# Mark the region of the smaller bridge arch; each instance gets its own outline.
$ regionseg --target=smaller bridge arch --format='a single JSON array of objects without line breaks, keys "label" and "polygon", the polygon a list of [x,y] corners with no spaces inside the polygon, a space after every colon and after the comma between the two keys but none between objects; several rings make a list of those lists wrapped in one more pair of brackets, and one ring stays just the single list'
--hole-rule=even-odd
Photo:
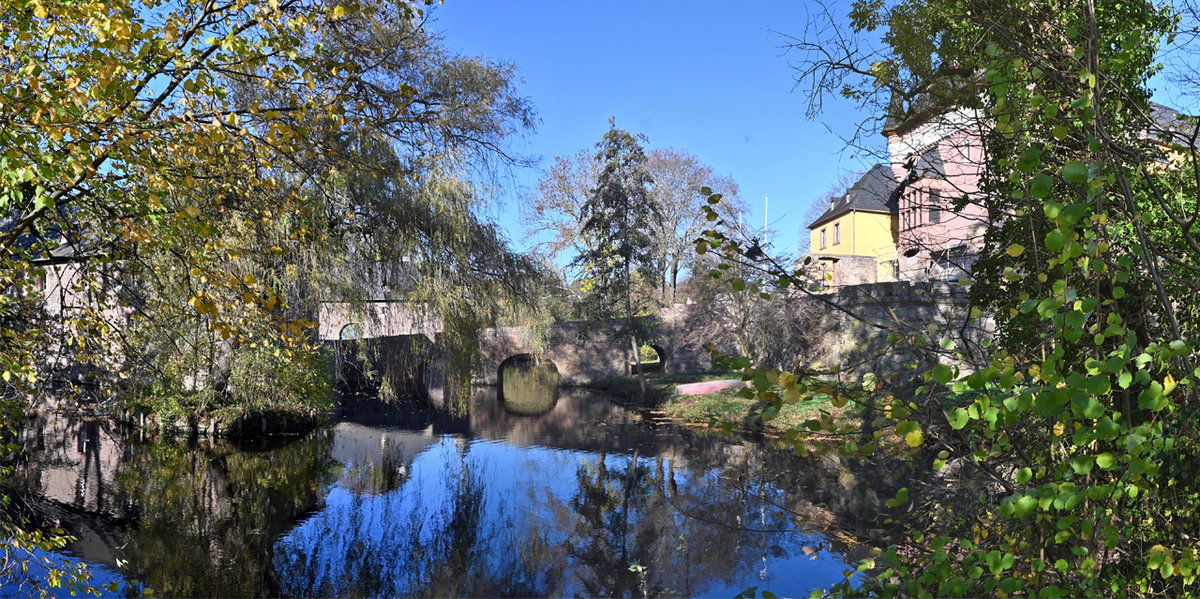
[{"label": "smaller bridge arch", "polygon": [[[648,373],[659,372],[666,372],[668,365],[668,357],[667,352],[664,348],[662,343],[655,341],[653,342],[643,343],[643,347],[650,347],[657,355],[659,361],[648,364],[642,362],[643,371]],[[629,365],[629,374],[636,374],[638,365],[636,361],[631,361]]]}]

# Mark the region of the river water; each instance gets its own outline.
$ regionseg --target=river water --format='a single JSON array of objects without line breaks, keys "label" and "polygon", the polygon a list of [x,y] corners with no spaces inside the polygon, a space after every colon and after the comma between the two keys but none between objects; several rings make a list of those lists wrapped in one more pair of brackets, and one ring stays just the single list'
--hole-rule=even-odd
[{"label": "river water", "polygon": [[[838,581],[868,550],[851,534],[871,522],[889,491],[889,474],[831,456],[801,459],[795,453],[705,436],[681,427],[656,425],[592,392],[564,390],[532,399],[477,389],[469,415],[454,416],[411,405],[386,405],[369,398],[343,398],[333,423],[303,436],[266,438],[239,445],[224,441],[147,441],[119,436],[97,420],[37,415],[24,430],[25,457],[12,477],[49,514],[80,538],[65,555],[91,564],[100,580],[119,580],[126,595],[150,589],[159,596],[731,596],[753,585],[781,596],[800,596]],[[0,591],[15,591],[14,580]]]}]

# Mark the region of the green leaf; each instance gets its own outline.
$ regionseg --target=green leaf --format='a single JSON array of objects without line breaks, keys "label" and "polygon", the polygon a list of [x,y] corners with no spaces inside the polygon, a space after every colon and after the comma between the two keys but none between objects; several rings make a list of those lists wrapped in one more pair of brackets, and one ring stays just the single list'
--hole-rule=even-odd
[{"label": "green leaf", "polygon": [[1150,549],[1147,564],[1150,569],[1158,569],[1163,565],[1168,554],[1168,550],[1162,545],[1155,545]]},{"label": "green leaf", "polygon": [[1084,183],[1087,179],[1087,167],[1079,161],[1073,160],[1063,165],[1061,172],[1064,180],[1073,183]]},{"label": "green leaf", "polygon": [[1139,408],[1145,409],[1153,411],[1158,411],[1166,407],[1167,401],[1163,392],[1163,387],[1158,381],[1154,381],[1138,395],[1138,404]]},{"label": "green leaf", "polygon": [[1119,386],[1123,389],[1128,389],[1132,381],[1132,375],[1127,371],[1121,371],[1118,377],[1118,382]]},{"label": "green leaf", "polygon": [[1032,471],[1029,467],[1025,467],[1018,470],[1016,476],[1016,482],[1019,484],[1023,484],[1028,482],[1032,477]]},{"label": "green leaf", "polygon": [[1078,393],[1072,397],[1072,406],[1076,412],[1086,418],[1097,419],[1103,416],[1105,411],[1105,406],[1092,395]]},{"label": "green leaf", "polygon": [[949,423],[952,428],[956,430],[962,429],[966,425],[969,420],[969,413],[964,408],[954,408],[950,413]]},{"label": "green leaf", "polygon": [[1051,177],[1045,173],[1038,173],[1033,179],[1030,184],[1030,195],[1035,198],[1043,198],[1047,196],[1052,186],[1053,181]]},{"label": "green leaf", "polygon": [[1113,454],[1109,452],[1105,452],[1095,457],[1096,465],[1104,470],[1111,469],[1115,461]]},{"label": "green leaf", "polygon": [[1071,466],[1075,473],[1081,475],[1087,475],[1092,469],[1095,464],[1095,460],[1092,456],[1086,455],[1077,456],[1071,460]]},{"label": "green leaf", "polygon": [[1108,394],[1111,390],[1111,384],[1107,376],[1101,375],[1097,375],[1088,377],[1087,386],[1088,393],[1098,396],[1103,396]]},{"label": "green leaf", "polygon": [[1057,252],[1062,250],[1067,240],[1067,237],[1061,229],[1055,229],[1046,234],[1045,239],[1045,243],[1048,250]]},{"label": "green leaf", "polygon": [[919,430],[914,430],[905,435],[905,442],[912,447],[920,447],[923,443],[923,433]]},{"label": "green leaf", "polygon": [[886,501],[887,507],[892,508],[902,506],[908,502],[908,490],[906,486],[897,491],[895,497]]},{"label": "green leaf", "polygon": [[1013,502],[1014,510],[1014,515],[1020,518],[1026,517],[1038,507],[1038,500],[1032,496],[1024,495]]},{"label": "green leaf", "polygon": [[953,373],[950,367],[944,364],[938,364],[933,367],[932,374],[935,381],[942,384],[947,384],[953,377]]},{"label": "green leaf", "polygon": [[1022,172],[1030,172],[1035,168],[1040,160],[1042,154],[1042,150],[1034,146],[1029,146],[1024,152],[1021,158],[1017,163],[1016,168]]}]

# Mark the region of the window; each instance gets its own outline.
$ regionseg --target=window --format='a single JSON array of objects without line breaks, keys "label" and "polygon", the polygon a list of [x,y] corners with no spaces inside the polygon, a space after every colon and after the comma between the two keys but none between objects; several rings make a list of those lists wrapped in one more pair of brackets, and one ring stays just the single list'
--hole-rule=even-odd
[{"label": "window", "polygon": [[928,223],[933,224],[939,224],[941,221],[941,209],[940,194],[936,192],[930,192],[929,198],[930,198],[928,213]]},{"label": "window", "polygon": [[834,237],[833,244],[840,244],[840,223],[834,223]]},{"label": "window", "polygon": [[900,209],[901,210],[902,230],[910,230],[922,224],[921,219],[922,213],[920,189],[911,189],[902,197]]},{"label": "window", "polygon": [[824,249],[826,246],[826,229],[822,228],[820,232],[820,249]]}]

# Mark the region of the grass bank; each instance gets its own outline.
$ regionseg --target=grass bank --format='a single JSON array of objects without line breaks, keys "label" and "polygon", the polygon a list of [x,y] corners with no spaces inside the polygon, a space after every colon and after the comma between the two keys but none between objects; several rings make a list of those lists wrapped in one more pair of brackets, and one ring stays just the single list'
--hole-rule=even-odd
[{"label": "grass bank", "polygon": [[775,418],[765,421],[761,416],[762,404],[755,399],[743,397],[737,387],[712,393],[691,395],[675,395],[675,386],[682,384],[716,380],[740,379],[737,373],[675,374],[669,373],[656,373],[646,375],[647,392],[643,395],[639,393],[639,383],[636,376],[614,377],[593,382],[588,387],[600,390],[612,396],[614,401],[624,406],[649,411],[659,418],[680,424],[722,426],[729,430],[762,430],[769,432],[781,433],[788,429],[800,427],[807,421],[821,418],[823,413],[836,422],[860,424],[862,420],[861,407],[853,401],[839,408],[833,405],[832,397],[826,394],[813,394],[783,408]]}]

